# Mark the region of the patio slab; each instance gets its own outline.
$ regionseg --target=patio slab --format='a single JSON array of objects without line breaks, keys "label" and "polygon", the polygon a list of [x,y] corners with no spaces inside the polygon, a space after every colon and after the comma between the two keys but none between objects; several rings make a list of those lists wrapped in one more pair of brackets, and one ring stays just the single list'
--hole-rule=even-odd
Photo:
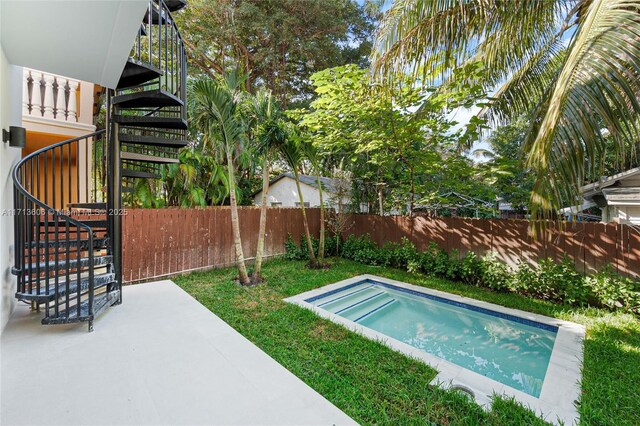
[{"label": "patio slab", "polygon": [[0,340],[0,425],[162,425],[222,424],[227,425],[339,425],[356,423],[341,411],[212,313],[170,280],[125,287],[122,305],[111,308],[95,321],[95,331],[87,334],[86,325],[41,326],[38,314],[21,305],[16,308]]}]

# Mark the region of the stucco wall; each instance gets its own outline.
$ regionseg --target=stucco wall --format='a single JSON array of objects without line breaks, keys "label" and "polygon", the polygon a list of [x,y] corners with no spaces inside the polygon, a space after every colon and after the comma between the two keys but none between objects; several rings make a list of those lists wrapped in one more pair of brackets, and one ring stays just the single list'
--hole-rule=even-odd
[{"label": "stucco wall", "polygon": [[[296,203],[299,202],[299,198],[295,180],[288,177],[284,177],[270,186],[267,199],[270,206],[275,202],[280,202],[283,204],[278,207],[296,207]],[[319,192],[316,188],[301,182],[300,185],[303,198],[306,204],[308,202],[310,207],[320,207],[320,201]],[[330,204],[333,195],[325,191],[323,194],[323,198],[325,205]],[[262,201],[262,191],[254,196],[254,205],[260,205]],[[349,199],[345,198],[345,204],[349,204]]]},{"label": "stucco wall", "polygon": [[[22,154],[20,149],[11,147],[7,144],[1,142],[0,147],[0,330],[4,329],[15,302],[13,295],[15,291],[15,278],[10,271],[14,260],[13,227],[13,219],[10,213],[13,207],[13,187],[11,177],[11,170]],[[3,49],[0,46],[0,128],[8,130],[10,125],[21,126],[21,86],[22,68],[9,65]]]}]

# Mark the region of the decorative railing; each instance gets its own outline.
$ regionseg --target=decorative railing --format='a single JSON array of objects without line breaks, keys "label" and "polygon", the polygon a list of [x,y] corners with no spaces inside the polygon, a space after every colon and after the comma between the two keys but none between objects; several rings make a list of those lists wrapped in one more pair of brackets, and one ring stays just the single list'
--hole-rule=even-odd
[{"label": "decorative railing", "polygon": [[[148,9],[129,56],[136,62],[147,64],[159,71],[161,75],[157,79],[147,82],[136,88],[129,89],[124,92],[156,88],[170,93],[181,99],[186,100],[187,63],[184,43],[168,6],[164,0],[149,0]],[[154,116],[176,116],[186,119],[186,104],[181,107],[146,109],[140,109],[145,115]]]},{"label": "decorative railing", "polygon": [[23,116],[28,116],[46,118],[61,121],[74,122],[78,122],[78,100],[80,92],[80,81],[57,75],[26,68],[23,68],[23,83],[22,110]]},{"label": "decorative railing", "polygon": [[106,225],[95,226],[96,220],[106,221],[106,211],[73,210],[80,203],[99,203],[105,200],[105,162],[106,132],[102,130],[89,135],[65,141],[46,147],[27,156],[18,163],[13,171],[15,211],[14,215],[15,261],[13,272],[17,277],[17,293],[35,295],[46,310],[46,315],[64,323],[65,318],[74,316],[89,315],[93,314],[93,287],[76,284],[83,281],[92,282],[94,275],[94,250],[107,244]]}]

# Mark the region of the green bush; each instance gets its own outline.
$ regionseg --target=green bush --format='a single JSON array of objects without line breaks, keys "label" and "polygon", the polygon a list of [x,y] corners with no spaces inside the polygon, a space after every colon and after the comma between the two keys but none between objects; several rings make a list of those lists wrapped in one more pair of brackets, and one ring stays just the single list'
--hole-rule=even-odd
[{"label": "green bush", "polygon": [[484,261],[473,252],[469,251],[460,262],[459,273],[461,282],[476,286],[482,286],[484,282],[484,269],[485,265]]},{"label": "green bush", "polygon": [[631,312],[640,313],[640,283],[627,278],[621,277],[614,273],[609,265],[595,275],[585,277],[585,283],[589,291],[589,298],[588,303],[591,305],[605,307],[612,310],[617,309],[623,309]]},{"label": "green bush", "polygon": [[[523,263],[513,270],[492,255],[480,257],[472,252],[467,253],[460,260],[456,250],[448,253],[432,241],[424,252],[419,252],[413,243],[404,237],[400,243],[387,243],[381,248],[367,235],[361,237],[351,236],[341,243],[341,256],[364,264],[400,268],[413,273],[418,272],[451,280],[455,280],[500,292],[513,292],[540,299],[577,306],[592,306],[614,310],[621,309],[631,312],[640,313],[640,282],[616,275],[609,267],[592,276],[584,276],[575,270],[571,261],[565,258],[560,262],[556,262],[551,259],[542,260],[536,268]],[[306,242],[301,238],[302,244],[298,246],[289,235],[285,245],[287,259],[308,260]],[[327,237],[325,247],[327,255],[336,255],[337,238]],[[318,243],[315,238],[313,244],[316,251]]]},{"label": "green bush", "polygon": [[506,292],[510,291],[512,286],[513,274],[506,265],[490,254],[482,259],[483,266],[482,267],[482,281],[483,285],[495,291]]}]

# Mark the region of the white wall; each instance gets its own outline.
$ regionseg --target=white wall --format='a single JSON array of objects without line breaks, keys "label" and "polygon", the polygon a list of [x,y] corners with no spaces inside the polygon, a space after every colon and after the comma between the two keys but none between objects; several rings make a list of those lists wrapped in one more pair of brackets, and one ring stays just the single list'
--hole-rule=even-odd
[{"label": "white wall", "polygon": [[[283,204],[278,207],[296,207],[296,203],[299,202],[299,198],[295,180],[288,177],[284,177],[271,185],[268,192],[267,200],[270,207],[272,202],[280,202]],[[306,204],[308,201],[310,207],[320,207],[320,201],[319,192],[316,188],[301,182],[300,185],[303,198]],[[323,191],[323,200],[327,206],[331,201],[333,194]],[[262,191],[254,196],[254,204],[259,205],[262,203]],[[348,204],[350,201],[347,197],[344,204]]]},{"label": "white wall", "polygon": [[[13,218],[10,213],[13,207],[13,186],[11,176],[12,169],[21,156],[21,149],[9,147],[8,143],[0,143],[0,330],[4,329],[15,302],[14,296],[16,283],[15,277],[10,274],[14,259],[13,224]],[[21,126],[22,68],[10,65],[3,50],[0,46],[0,128],[8,130],[10,125]]]},{"label": "white wall", "polygon": [[616,217],[620,223],[627,224],[640,225],[640,206],[615,206],[616,213]]}]

